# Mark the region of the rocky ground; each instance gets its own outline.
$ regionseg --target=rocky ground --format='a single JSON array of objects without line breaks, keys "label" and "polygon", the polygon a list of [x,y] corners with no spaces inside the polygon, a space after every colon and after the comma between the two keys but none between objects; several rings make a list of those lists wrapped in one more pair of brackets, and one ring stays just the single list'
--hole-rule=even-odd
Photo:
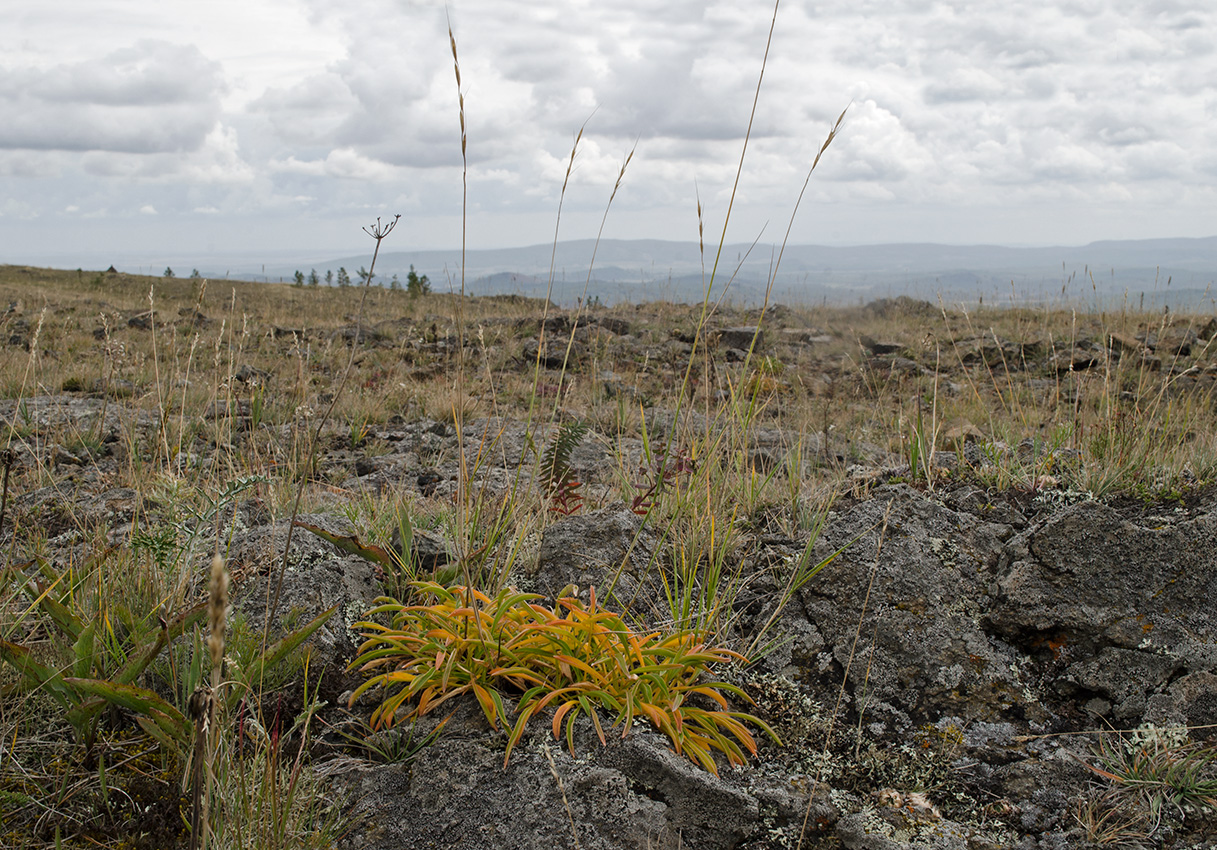
[{"label": "rocky ground", "polygon": [[[733,671],[786,744],[766,746],[751,764],[713,776],[671,752],[664,737],[640,728],[602,748],[587,729],[573,757],[539,725],[503,769],[503,735],[492,734],[473,702],[461,706],[438,740],[404,764],[381,765],[360,758],[335,734],[317,740],[313,762],[348,798],[354,819],[345,847],[554,847],[605,847],[787,847],[807,847],[892,848],[1079,847],[1088,842],[1203,848],[1217,844],[1213,809],[1170,800],[1171,788],[1113,781],[1113,762],[1100,758],[1100,743],[1130,760],[1137,752],[1178,760],[1188,755],[1171,730],[1190,726],[1192,742],[1209,741],[1217,719],[1216,498],[1201,493],[1188,504],[1105,503],[1063,491],[997,492],[966,482],[934,489],[881,484],[836,504],[814,546],[816,560],[843,551],[781,611],[773,633],[779,645],[752,668]],[[344,670],[359,639],[349,628],[384,590],[374,565],[304,532],[296,532],[281,608],[309,617],[338,602],[343,613],[319,634],[314,663],[329,668],[325,694],[337,711],[358,679]],[[599,585],[624,561],[650,562],[657,537],[628,506],[617,503],[554,521],[519,563],[511,581],[550,597],[568,584]],[[81,521],[122,540],[139,511],[156,510],[129,488],[106,486],[112,456],[86,461],[52,447],[51,463],[74,471],[51,486],[12,495],[11,515],[20,528],[38,525],[51,552],[67,552]],[[370,457],[346,448],[327,453],[321,464],[350,466],[345,492],[393,487],[447,499],[455,482],[442,465],[426,476],[419,449],[455,458],[457,436],[439,423],[422,421],[369,432],[393,448]],[[287,519],[271,522],[256,498],[246,498],[223,521],[238,605],[257,623],[265,611],[266,585],[285,540]],[[764,565],[791,561],[807,544],[807,536],[759,529],[747,535],[737,554],[760,579],[735,599],[741,634],[769,619],[778,593]],[[32,418],[99,415],[101,400],[49,395],[26,404]],[[302,517],[341,535],[359,532],[344,517],[329,513]],[[607,463],[594,439],[587,440],[580,463]],[[521,423],[473,422],[471,428],[522,429]],[[432,539],[443,559],[450,542]],[[1137,736],[1095,732],[1138,729]],[[508,472],[483,470],[489,482]]]},{"label": "rocky ground", "polygon": [[[287,566],[277,618],[299,623],[338,603],[340,612],[313,637],[312,670],[324,670],[319,732],[310,742],[309,769],[326,778],[350,820],[340,846],[352,848],[932,848],[1217,847],[1217,774],[1209,763],[1217,720],[1217,493],[1201,481],[1162,496],[1113,492],[1098,498],[1069,473],[1089,458],[1035,438],[1010,446],[968,425],[921,462],[864,434],[798,428],[778,415],[757,423],[748,436],[749,467],[762,470],[831,468],[840,493],[821,526],[784,520],[772,505],[754,512],[732,540],[731,569],[746,580],[732,597],[725,638],[742,647],[768,623],[769,650],[752,666],[719,672],[744,687],[784,744],[765,743],[745,767],[721,766],[717,777],[671,751],[667,738],[642,725],[602,746],[585,723],[572,753],[537,722],[503,766],[505,736],[491,730],[474,700],[459,702],[437,738],[438,713],[381,736],[375,747],[398,752],[389,763],[350,739],[366,734],[371,703],[345,708],[360,675],[346,669],[361,638],[351,628],[386,590],[384,569],[296,527],[284,562],[291,513],[267,481],[234,475],[228,496],[188,516],[175,509],[172,488],[134,485],[130,472],[140,453],[164,438],[161,418],[136,403],[142,388],[110,382],[48,390],[0,403],[0,417],[16,435],[10,467],[42,474],[15,478],[6,498],[5,546],[32,545],[51,563],[76,563],[100,545],[129,546],[140,531],[170,519],[195,534],[200,565],[218,539],[234,577],[234,606],[251,622],[262,622],[282,562]],[[695,339],[674,332],[661,340],[618,313],[580,327],[563,317],[547,343],[536,324],[504,338],[516,365],[540,362],[546,376],[572,359],[599,387],[590,408],[532,424],[520,413],[476,411],[460,424],[410,404],[375,421],[331,423],[323,430],[302,521],[332,533],[387,541],[387,530],[368,528],[366,506],[406,500],[419,516],[440,516],[467,486],[495,505],[512,496],[528,446],[544,446],[564,419],[583,418],[593,424],[570,457],[583,499],[569,517],[548,513],[512,545],[505,581],[551,598],[568,585],[603,586],[616,574],[643,622],[662,625],[662,574],[673,567],[664,534],[624,492],[620,477],[672,429],[705,430],[698,413],[662,403],[664,376],[689,357]],[[1211,329],[1193,324],[1157,334],[1076,337],[1068,344],[960,335],[953,373],[930,361],[931,346],[857,336],[862,367],[849,381],[941,380],[945,392],[967,392],[968,367],[1018,373],[1059,394],[1063,381],[1122,357],[1174,378],[1170,392],[1207,392],[1215,371],[1206,358]],[[750,345],[790,367],[835,333],[777,312],[765,326],[722,324],[698,376],[707,385],[748,359]],[[454,336],[416,322],[381,326],[368,339],[393,351],[410,334],[408,370],[449,370]],[[437,522],[420,524],[413,550],[428,571],[458,562],[463,544]],[[260,422],[248,394],[226,410],[236,445],[266,431],[272,445],[290,445],[295,426]],[[212,463],[221,451],[204,424],[179,458],[178,482]],[[806,393],[820,400],[848,375],[826,369],[749,373],[819,387]],[[829,564],[779,608],[784,570],[806,553]],[[607,406],[641,407],[647,430],[611,427]],[[867,309],[913,312],[934,307],[884,301]],[[243,382],[269,382],[271,372],[250,364]],[[1026,473],[1001,477],[1002,463]]]},{"label": "rocky ground", "polygon": [[[1128,517],[1102,503],[1043,504],[967,487],[936,495],[896,484],[835,512],[815,550],[820,557],[853,542],[780,616],[781,647],[739,677],[786,744],[766,747],[751,765],[712,776],[671,752],[662,736],[639,730],[602,748],[588,730],[574,756],[539,730],[503,769],[501,736],[491,735],[472,700],[410,766],[375,766],[343,761],[331,767],[361,818],[350,847],[572,847],[572,824],[580,847],[788,847],[807,847],[894,848],[1080,847],[1093,843],[1197,848],[1217,846],[1217,822],[1211,808],[1164,802],[1155,814],[1145,807],[1166,788],[1126,786],[1099,772],[1115,766],[1099,757],[1099,729],[1141,729],[1140,737],[1107,734],[1106,747],[1162,755],[1178,745],[1169,730],[1189,726],[1196,741],[1210,741],[1217,714],[1217,645],[1212,602],[1217,596],[1212,560],[1217,534],[1213,503]],[[549,594],[620,563],[636,531],[637,518],[621,506],[558,522],[544,533],[533,588]],[[357,558],[337,559],[310,541],[295,593],[306,590],[312,611],[341,598],[354,611],[376,590],[370,567]],[[791,557],[802,541],[757,534],[746,557],[760,562]],[[768,617],[766,588],[759,586],[741,625]],[[338,659],[352,648],[343,635],[333,635]]]}]

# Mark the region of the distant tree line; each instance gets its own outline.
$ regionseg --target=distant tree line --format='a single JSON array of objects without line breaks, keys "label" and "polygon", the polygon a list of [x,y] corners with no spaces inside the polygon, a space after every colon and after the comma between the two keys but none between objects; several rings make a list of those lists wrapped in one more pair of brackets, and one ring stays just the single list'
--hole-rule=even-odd
[{"label": "distant tree line", "polygon": [[[432,289],[428,276],[417,274],[413,265],[410,265],[404,289],[409,296],[414,297],[431,293]],[[327,269],[324,275],[325,286],[336,285],[343,288],[351,286],[351,277],[344,267],[339,267],[336,277],[332,270]],[[300,270],[295,271],[293,277],[293,286],[303,287],[306,283],[310,286],[319,286],[322,278],[314,267],[307,275]],[[370,284],[375,277],[375,273],[371,273],[361,266],[356,274],[361,284]],[[389,289],[393,291],[401,291],[403,287],[396,273],[389,282]],[[173,279],[176,275],[171,267],[167,267],[161,277]],[[201,274],[197,269],[193,269],[190,275],[191,279],[201,279]]]},{"label": "distant tree line", "polygon": [[[414,297],[431,293],[432,289],[427,275],[418,275],[412,264],[408,272],[404,289],[409,296]],[[332,270],[326,270],[324,277],[326,287],[336,285],[343,288],[351,286],[351,277],[344,267],[339,267],[336,277]],[[303,287],[306,282],[310,286],[319,286],[321,278],[314,267],[306,276],[302,270],[296,270],[293,277],[293,286]],[[361,284],[370,284],[376,275],[361,266],[356,273]],[[403,287],[396,273],[389,282],[389,289],[393,291],[401,291]],[[172,277],[173,273],[171,269],[166,269],[165,277]]]}]

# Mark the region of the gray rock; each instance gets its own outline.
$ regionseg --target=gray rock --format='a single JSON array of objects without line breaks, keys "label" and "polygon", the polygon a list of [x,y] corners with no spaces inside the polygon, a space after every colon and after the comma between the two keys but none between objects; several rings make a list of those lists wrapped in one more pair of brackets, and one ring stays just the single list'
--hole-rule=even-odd
[{"label": "gray rock", "polygon": [[1096,656],[1083,662],[1071,663],[1054,685],[1065,694],[1101,695],[1109,702],[1102,712],[1124,723],[1134,722],[1143,715],[1146,709],[1147,694],[1160,688],[1181,666],[1179,660],[1168,656],[1113,647],[1103,647]]},{"label": "gray rock", "polygon": [[611,593],[617,610],[628,609],[639,615],[655,613],[661,608],[662,584],[660,580],[656,537],[640,517],[621,504],[557,522],[544,531],[535,569],[528,577],[535,591],[551,597],[568,585],[577,585],[584,600],[588,595],[588,588],[595,586],[600,601],[606,601]]},{"label": "gray rock", "polygon": [[844,847],[854,850],[904,850],[907,846],[886,836],[882,830],[883,825],[872,815],[869,819],[865,813],[858,812],[845,815],[839,821],[836,828],[836,836]]},{"label": "gray rock", "polygon": [[880,341],[866,335],[861,335],[858,340],[863,349],[872,355],[879,356],[897,354],[906,349],[905,346],[900,343],[892,341]]},{"label": "gray rock", "polygon": [[609,316],[601,316],[592,319],[598,326],[615,335],[620,336],[625,336],[630,334],[631,328],[629,321],[621,318]]},{"label": "gray rock", "polygon": [[970,721],[1048,715],[1043,706],[1026,702],[1013,650],[985,634],[979,622],[985,610],[988,576],[999,560],[1003,527],[980,521],[969,514],[956,512],[908,486],[902,485],[877,489],[875,497],[831,519],[816,549],[816,558],[825,558],[841,547],[847,547],[800,595],[804,609],[827,643],[837,666],[829,676],[837,681],[853,655],[848,687],[868,719],[890,721],[898,728],[952,714]]},{"label": "gray rock", "polygon": [[736,349],[746,352],[750,350],[759,351],[764,347],[764,331],[756,326],[742,326],[723,329],[717,333],[717,344],[720,349]]},{"label": "gray rock", "polygon": [[605,749],[598,761],[619,770],[634,787],[643,789],[647,795],[664,801],[670,810],[670,819],[679,824],[685,842],[697,847],[732,847],[751,831],[759,817],[759,804],[755,798],[740,788],[704,770],[656,741],[655,737],[633,734]]},{"label": "gray rock", "polygon": [[[375,599],[385,591],[377,579],[374,565],[357,556],[340,556],[333,545],[298,527],[294,532],[278,606],[272,621],[272,635],[283,634],[288,623],[299,628],[336,603],[340,609],[309,639],[313,652],[310,668],[328,671],[332,678],[327,689],[338,691],[350,684],[345,669],[353,658],[361,637],[351,628],[373,607]],[[265,621],[267,608],[274,596],[287,536],[287,519],[272,525],[235,532],[229,551],[229,570],[249,577],[233,585],[233,606],[241,610],[251,625],[260,628]],[[352,533],[343,521],[324,515],[308,515],[298,518],[339,535]],[[333,692],[322,696],[333,699]]]},{"label": "gray rock", "polygon": [[997,635],[1034,655],[1046,677],[1061,677],[1055,688],[1084,702],[1096,696],[1103,699],[1090,705],[1092,710],[1107,702],[1114,719],[1133,724],[1149,709],[1152,696],[1154,717],[1193,715],[1211,701],[1208,680],[1194,679],[1195,687],[1165,688],[1180,671],[1212,673],[1217,665],[1217,626],[1212,619],[1211,600],[1217,597],[1217,574],[1211,569],[1212,553],[1217,547],[1217,520],[1211,512],[1167,527],[1146,528],[1123,519],[1113,509],[1095,501],[1074,505],[1012,540],[994,589],[996,598],[986,617],[987,626]]},{"label": "gray rock", "polygon": [[633,734],[602,749],[598,743],[576,760],[556,743],[526,743],[512,752],[510,763],[504,768],[502,750],[483,740],[459,739],[449,731],[438,742],[423,750],[410,768],[398,766],[361,767],[339,778],[337,786],[356,801],[351,812],[359,826],[346,836],[340,847],[364,850],[396,850],[401,847],[426,848],[535,850],[577,846],[591,850],[633,850],[637,848],[733,848],[756,827],[761,806],[755,797],[739,786],[706,773],[666,748],[655,736]]},{"label": "gray rock", "polygon": [[543,343],[535,338],[529,338],[522,341],[521,356],[527,365],[539,361],[544,368],[554,370],[566,368],[572,370],[581,362],[586,347],[577,341],[572,343],[567,338],[546,338]]},{"label": "gray rock", "polygon": [[1171,683],[1164,693],[1150,695],[1146,701],[1145,721],[1161,727],[1186,725],[1192,728],[1192,737],[1203,740],[1214,738],[1217,734],[1213,724],[1217,722],[1217,675],[1207,671],[1199,671],[1186,675]]}]

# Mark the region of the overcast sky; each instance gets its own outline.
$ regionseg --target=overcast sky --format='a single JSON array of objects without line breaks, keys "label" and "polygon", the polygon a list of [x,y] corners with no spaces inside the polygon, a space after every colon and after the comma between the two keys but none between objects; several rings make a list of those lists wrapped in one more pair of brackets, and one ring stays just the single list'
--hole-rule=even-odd
[{"label": "overcast sky", "polygon": [[[697,240],[699,196],[708,242],[716,238],[728,205],[773,9],[769,0],[453,0],[448,6],[427,0],[0,0],[0,260],[40,259],[53,252],[125,257],[291,250],[317,254],[368,247],[359,226],[400,212],[394,251],[460,245],[461,161],[457,90],[447,32],[450,19],[457,41],[468,131],[469,247],[505,247],[549,242],[575,133],[586,122],[562,212],[561,239],[595,236],[625,156],[637,145],[605,224],[605,237]],[[834,245],[894,242],[1081,244],[1092,240],[1217,235],[1217,6],[1210,0],[783,0],[728,239],[780,241],[811,161],[837,114],[849,107],[840,136],[823,157],[794,223],[793,241]]]}]

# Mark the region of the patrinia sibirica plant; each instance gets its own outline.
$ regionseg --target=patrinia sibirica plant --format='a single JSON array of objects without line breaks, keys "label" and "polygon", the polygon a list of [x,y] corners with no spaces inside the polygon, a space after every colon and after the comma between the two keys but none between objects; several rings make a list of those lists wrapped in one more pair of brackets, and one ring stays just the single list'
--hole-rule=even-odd
[{"label": "patrinia sibirica plant", "polygon": [[[621,727],[624,738],[636,719],[648,721],[671,740],[674,750],[717,774],[714,752],[722,753],[731,764],[743,764],[745,751],[755,756],[756,742],[749,725],[778,740],[772,729],[757,717],[730,709],[728,695],[752,702],[739,687],[714,678],[712,666],[746,659],[726,648],[707,646],[704,635],[690,630],[667,634],[635,632],[618,614],[598,607],[593,589],[587,606],[575,597],[561,597],[552,609],[540,603],[542,597],[507,588],[491,597],[477,590],[416,581],[413,586],[426,602],[410,605],[384,597],[368,616],[388,615],[388,626],[371,620],[357,624],[366,639],[351,666],[373,675],[353,693],[352,702],[370,689],[380,688],[381,700],[371,720],[378,727],[419,717],[456,696],[473,692],[491,726],[509,733],[504,765],[532,717],[551,708],[554,737],[564,735],[573,754],[575,722],[582,714],[588,716],[602,744],[607,743],[600,710],[615,714],[611,728]],[[520,694],[513,724],[503,700],[503,693]],[[412,698],[418,701],[401,718],[398,711]]]}]

